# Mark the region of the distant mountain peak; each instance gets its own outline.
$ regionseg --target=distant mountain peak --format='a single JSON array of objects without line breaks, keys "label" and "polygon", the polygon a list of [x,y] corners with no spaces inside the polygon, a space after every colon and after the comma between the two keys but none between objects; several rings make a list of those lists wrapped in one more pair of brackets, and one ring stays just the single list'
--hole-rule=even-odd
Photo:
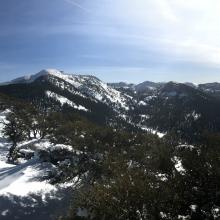
[{"label": "distant mountain peak", "polygon": [[[44,69],[39,72],[35,74],[18,78],[7,83],[1,84],[4,85],[27,84],[30,84],[30,87],[32,86],[31,84],[38,83],[34,85],[37,85],[40,89],[43,84],[46,86],[50,85],[58,90],[60,89],[62,94],[64,90],[70,96],[77,96],[81,98],[79,99],[86,98],[93,102],[99,103],[103,103],[107,105],[115,106],[116,110],[117,109],[129,110],[127,103],[131,98],[114,89],[103,82],[95,76],[91,75],[71,74],[60,71],[56,69]],[[60,97],[63,95],[58,93],[56,97]]]},{"label": "distant mountain peak", "polygon": [[28,83],[32,82],[39,78],[39,77],[51,75],[53,76],[60,77],[63,75],[64,75],[64,73],[58,70],[54,69],[44,69],[42,70],[36,74],[32,75],[31,76],[29,80],[26,82]]},{"label": "distant mountain peak", "polygon": [[150,91],[158,89],[162,84],[163,86],[163,83],[157,83],[149,81],[145,81],[135,86],[136,91],[139,92],[143,92],[149,90],[147,91],[151,90]]},{"label": "distant mountain peak", "polygon": [[3,85],[15,84],[26,83],[30,83],[34,81],[40,77],[45,76],[52,75],[50,76],[61,77],[65,74],[63,72],[55,69],[44,69],[39,72],[35,74],[32,74],[26,75],[22,77],[17,78],[11,81],[4,83],[0,84]]},{"label": "distant mountain peak", "polygon": [[42,70],[38,73],[35,75],[62,75],[65,73],[62,71],[60,71],[56,69],[44,69]]},{"label": "distant mountain peak", "polygon": [[134,89],[135,85],[136,84],[124,82],[117,82],[115,83],[108,83],[108,85],[116,89],[124,88],[125,89]]}]

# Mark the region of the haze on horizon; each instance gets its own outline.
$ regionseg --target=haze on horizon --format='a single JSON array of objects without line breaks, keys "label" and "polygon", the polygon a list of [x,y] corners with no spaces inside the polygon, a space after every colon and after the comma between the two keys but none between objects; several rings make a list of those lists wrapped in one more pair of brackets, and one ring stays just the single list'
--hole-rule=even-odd
[{"label": "haze on horizon", "polygon": [[36,73],[45,68],[54,68],[72,73],[93,74],[107,82],[123,81],[136,83],[147,80],[154,81],[173,81],[184,82],[188,81],[198,83],[220,81],[220,28],[219,24],[220,16],[220,1],[216,0],[209,1],[205,0],[135,0],[59,0],[9,0],[0,2],[0,82],[7,81],[20,76]]}]

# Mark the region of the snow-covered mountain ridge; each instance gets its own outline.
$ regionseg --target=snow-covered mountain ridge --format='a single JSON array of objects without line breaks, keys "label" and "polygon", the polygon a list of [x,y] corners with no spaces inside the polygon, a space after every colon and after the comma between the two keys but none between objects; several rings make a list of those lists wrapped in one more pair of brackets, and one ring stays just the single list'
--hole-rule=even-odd
[{"label": "snow-covered mountain ridge", "polygon": [[121,93],[100,80],[97,77],[89,75],[84,75],[68,74],[58,70],[54,69],[47,69],[43,70],[36,74],[19,78],[6,83],[3,85],[18,84],[28,84],[32,83],[37,80],[41,79],[43,80],[47,80],[56,86],[64,90],[65,89],[74,94],[79,95],[82,97],[92,99],[96,101],[102,102],[109,105],[113,104],[117,108],[121,108],[128,111],[127,101],[131,98],[122,94]]},{"label": "snow-covered mountain ridge", "polygon": [[[108,84],[103,82],[96,77],[91,75],[86,75],[68,74],[58,70],[52,69],[47,70],[43,70],[36,74],[16,79],[0,86],[0,93],[16,98],[22,99],[28,102],[34,103],[37,107],[42,106],[50,110],[56,111],[75,112],[96,123],[103,125],[118,126],[124,128],[130,127],[134,128],[151,129],[164,133],[175,128],[175,130],[191,127],[195,123],[195,128],[203,126],[209,129],[220,130],[216,118],[219,118],[220,101],[214,96],[218,96],[218,84],[207,84],[195,86],[189,83],[179,83],[175,82],[161,83],[155,83],[148,81],[142,83],[138,85],[122,83]],[[209,92],[215,90],[216,92]],[[197,115],[200,117],[193,117]]]}]

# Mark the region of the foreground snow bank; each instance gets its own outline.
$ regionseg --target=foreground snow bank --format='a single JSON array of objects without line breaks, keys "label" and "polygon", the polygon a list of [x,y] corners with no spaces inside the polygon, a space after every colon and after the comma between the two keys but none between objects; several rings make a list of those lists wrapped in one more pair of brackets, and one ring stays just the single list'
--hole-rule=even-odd
[{"label": "foreground snow bank", "polygon": [[41,194],[42,197],[47,194],[54,194],[58,189],[62,188],[66,188],[71,186],[75,183],[69,183],[54,185],[50,184],[48,180],[43,180],[43,177],[47,175],[47,172],[51,170],[51,164],[47,163],[42,163],[34,159],[20,165],[14,166],[6,168],[0,168],[0,196],[10,196],[12,195],[25,197],[31,194]]},{"label": "foreground snow bank", "polygon": [[47,193],[52,190],[53,190],[57,189],[46,181],[42,181],[42,176],[44,176],[49,166],[48,164],[45,165],[40,163],[37,159],[33,159],[23,164],[15,166],[11,168],[4,169],[0,169],[0,195],[5,194],[3,195],[10,194],[11,194],[19,196],[26,196],[31,193],[37,193],[41,192],[43,193]]},{"label": "foreground snow bank", "polygon": [[[30,194],[40,194],[43,196],[49,193],[53,193],[59,188],[63,188],[68,187],[73,183],[53,185],[49,183],[48,177],[49,173],[53,172],[57,169],[54,165],[49,162],[42,162],[38,157],[36,153],[33,158],[25,162],[18,165],[11,165],[7,163],[7,157],[0,157],[0,196],[5,195],[27,196]],[[6,153],[8,149],[5,144],[5,148],[3,147],[1,148],[5,150],[4,153]],[[37,145],[41,145],[38,142]],[[1,154],[4,151],[2,150]]]}]

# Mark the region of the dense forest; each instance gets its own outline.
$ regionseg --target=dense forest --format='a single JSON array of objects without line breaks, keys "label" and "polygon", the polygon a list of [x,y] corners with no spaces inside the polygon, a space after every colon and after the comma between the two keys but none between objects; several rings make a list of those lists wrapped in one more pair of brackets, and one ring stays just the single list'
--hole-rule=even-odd
[{"label": "dense forest", "polygon": [[202,132],[197,140],[192,144],[192,140],[181,142],[178,136],[171,131],[161,138],[156,135],[136,129],[130,130],[120,128],[99,125],[78,114],[64,111],[48,111],[24,101],[20,101],[1,95],[1,110],[10,109],[6,119],[4,134],[12,143],[7,159],[14,164],[19,157],[24,157],[17,147],[20,141],[36,139],[48,139],[51,143],[65,145],[70,148],[51,150],[38,150],[37,155],[43,161],[48,161],[58,168],[57,172],[49,174],[48,179],[52,184],[78,180],[74,187],[75,192],[67,214],[57,218],[66,220],[75,219],[97,219],[104,220],[117,219],[121,220],[158,219],[218,219],[220,215],[219,209],[220,205],[220,153],[219,148],[220,134],[206,131]]}]

